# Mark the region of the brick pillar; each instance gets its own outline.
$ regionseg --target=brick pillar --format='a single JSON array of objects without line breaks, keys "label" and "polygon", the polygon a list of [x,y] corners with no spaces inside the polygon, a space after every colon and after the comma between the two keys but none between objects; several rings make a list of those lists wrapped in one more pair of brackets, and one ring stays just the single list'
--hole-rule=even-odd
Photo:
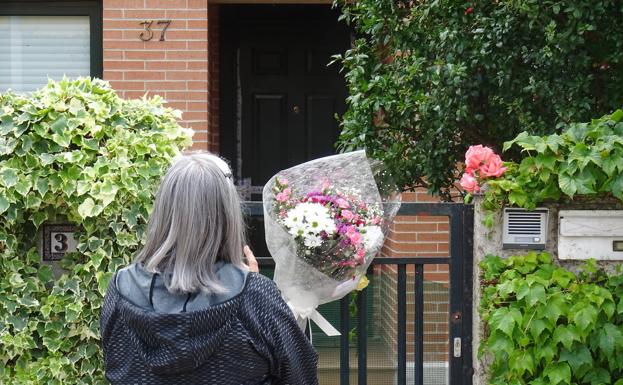
[{"label": "brick pillar", "polygon": [[[103,35],[104,79],[109,81],[122,98],[138,98],[144,95],[159,95],[166,99],[169,106],[179,109],[183,112],[183,120],[181,124],[194,130],[194,149],[209,149],[208,118],[208,20],[207,0],[103,0]],[[141,22],[152,19],[153,39],[143,42],[139,37],[144,28]],[[165,41],[160,41],[163,25],[157,25],[158,20],[172,20],[165,34]]]}]

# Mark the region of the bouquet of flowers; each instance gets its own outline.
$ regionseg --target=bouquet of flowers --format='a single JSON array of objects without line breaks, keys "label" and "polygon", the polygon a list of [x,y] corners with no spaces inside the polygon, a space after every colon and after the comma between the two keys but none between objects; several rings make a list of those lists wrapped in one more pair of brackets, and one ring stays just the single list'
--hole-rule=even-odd
[{"label": "bouquet of flowers", "polygon": [[280,172],[268,181],[263,192],[263,202],[267,245],[275,261],[275,281],[302,326],[307,318],[311,318],[329,335],[339,334],[315,310],[318,305],[338,299],[355,289],[373,258],[381,249],[388,228],[400,205],[400,196],[389,175],[378,161],[368,161],[363,150],[314,160]]}]

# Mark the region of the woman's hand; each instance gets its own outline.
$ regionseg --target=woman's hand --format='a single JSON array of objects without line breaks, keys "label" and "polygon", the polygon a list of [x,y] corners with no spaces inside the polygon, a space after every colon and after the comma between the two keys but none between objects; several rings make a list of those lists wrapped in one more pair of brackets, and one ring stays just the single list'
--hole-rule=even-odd
[{"label": "woman's hand", "polygon": [[251,250],[248,245],[245,245],[243,249],[246,259],[246,263],[250,271],[258,273],[259,272],[259,268],[258,263],[252,251]]}]

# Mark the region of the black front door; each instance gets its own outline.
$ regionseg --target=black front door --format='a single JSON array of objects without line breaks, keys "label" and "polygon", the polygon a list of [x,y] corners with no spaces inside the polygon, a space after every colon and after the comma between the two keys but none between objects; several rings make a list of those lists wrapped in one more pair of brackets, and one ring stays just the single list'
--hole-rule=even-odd
[{"label": "black front door", "polygon": [[332,55],[345,52],[350,46],[350,31],[344,24],[337,21],[338,13],[327,6],[314,5],[282,6],[269,5],[237,6],[221,6],[221,154],[231,161],[244,200],[261,199],[261,188],[270,177],[280,170],[311,159],[333,154],[338,132],[337,116],[344,112],[347,92],[344,79],[337,65],[327,66]]}]

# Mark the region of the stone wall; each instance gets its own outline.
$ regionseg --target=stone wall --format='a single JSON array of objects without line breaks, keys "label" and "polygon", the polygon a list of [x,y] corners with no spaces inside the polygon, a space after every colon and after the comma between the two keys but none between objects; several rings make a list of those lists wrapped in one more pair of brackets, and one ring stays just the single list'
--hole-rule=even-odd
[{"label": "stone wall", "polygon": [[[492,229],[488,229],[484,224],[484,220],[487,214],[481,206],[483,198],[476,196],[474,202],[475,207],[474,214],[473,292],[474,299],[473,326],[473,366],[474,370],[473,385],[487,385],[487,369],[489,362],[487,356],[479,359],[476,353],[483,336],[483,327],[478,310],[481,298],[480,273],[479,263],[488,255],[495,255],[505,258],[515,255],[524,255],[531,251],[518,249],[502,250],[502,211],[495,213],[494,218],[494,225]],[[558,221],[558,211],[572,209],[579,210],[623,210],[623,205],[620,201],[612,199],[598,199],[600,201],[579,199],[572,202],[543,204],[539,207],[549,208],[548,230],[545,251],[551,254],[556,262],[569,270],[577,271],[579,266],[585,262],[582,261],[557,259]],[[622,261],[599,261],[598,264],[607,271],[612,271]]]}]

